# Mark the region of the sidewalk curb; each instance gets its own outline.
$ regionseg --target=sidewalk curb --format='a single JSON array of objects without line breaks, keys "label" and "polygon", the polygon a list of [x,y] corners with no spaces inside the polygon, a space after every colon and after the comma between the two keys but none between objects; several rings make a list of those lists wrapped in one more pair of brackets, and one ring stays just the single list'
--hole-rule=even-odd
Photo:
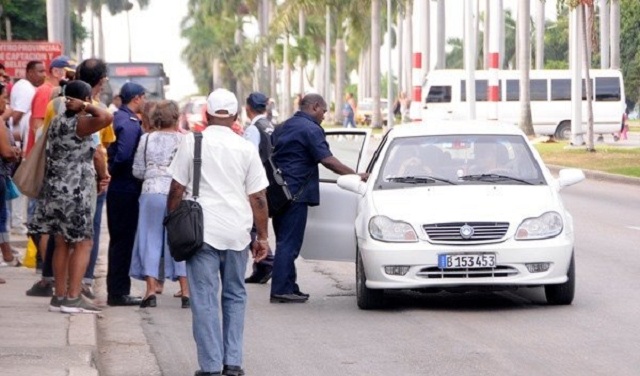
[{"label": "sidewalk curb", "polygon": [[[640,178],[626,176],[598,171],[582,169],[587,179],[609,182],[632,185],[636,186],[640,186]],[[557,173],[560,169],[570,168],[570,167],[554,165],[547,165],[547,166],[553,173]]]}]

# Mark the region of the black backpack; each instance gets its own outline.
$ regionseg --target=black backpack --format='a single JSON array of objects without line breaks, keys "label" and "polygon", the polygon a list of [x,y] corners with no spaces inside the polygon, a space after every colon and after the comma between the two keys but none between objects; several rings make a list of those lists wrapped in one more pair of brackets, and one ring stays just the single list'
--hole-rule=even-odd
[{"label": "black backpack", "polygon": [[265,118],[261,118],[254,124],[260,133],[259,154],[262,162],[266,167],[266,164],[273,151],[273,146],[271,140],[271,135],[273,128],[270,122]]}]

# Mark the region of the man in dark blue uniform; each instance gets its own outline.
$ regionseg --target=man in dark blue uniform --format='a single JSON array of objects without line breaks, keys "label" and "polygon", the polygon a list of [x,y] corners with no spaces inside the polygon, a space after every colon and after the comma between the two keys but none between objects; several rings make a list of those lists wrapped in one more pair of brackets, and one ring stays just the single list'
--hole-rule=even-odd
[{"label": "man in dark blue uniform", "polygon": [[112,306],[139,305],[142,297],[134,297],[130,296],[131,281],[129,275],[132,252],[138,221],[138,200],[141,193],[142,183],[132,175],[132,169],[134,157],[142,132],[141,123],[137,115],[143,108],[145,100],[145,90],[141,85],[129,82],[122,86],[120,94],[122,101],[122,105],[114,115],[113,125],[117,141],[108,147],[108,166],[111,179],[107,194],[107,216],[110,239],[108,253],[108,263],[107,286],[108,298],[107,303]]},{"label": "man in dark blue uniform", "polygon": [[355,174],[354,170],[342,163],[331,154],[323,129],[320,125],[327,110],[327,104],[321,96],[316,94],[308,94],[300,100],[299,110],[281,126],[276,128],[272,136],[274,147],[272,158],[277,167],[281,170],[292,194],[298,198],[283,211],[273,216],[273,225],[276,237],[276,249],[272,275],[271,302],[290,303],[305,303],[310,295],[301,292],[296,282],[295,260],[299,255],[306,225],[308,206],[319,206],[319,177],[318,162],[338,175]]}]

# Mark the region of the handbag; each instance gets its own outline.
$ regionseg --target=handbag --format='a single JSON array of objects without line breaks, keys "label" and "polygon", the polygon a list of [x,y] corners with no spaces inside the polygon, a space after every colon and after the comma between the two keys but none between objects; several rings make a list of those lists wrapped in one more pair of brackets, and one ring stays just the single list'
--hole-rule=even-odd
[{"label": "handbag", "polygon": [[20,163],[13,176],[13,181],[21,193],[30,198],[38,198],[40,194],[44,181],[46,164],[46,148],[49,131],[51,127],[50,125],[46,133],[41,136],[35,143],[27,157]]},{"label": "handbag", "polygon": [[270,218],[284,211],[293,201],[293,196],[290,191],[288,186],[282,175],[282,171],[276,166],[271,156],[269,156],[265,165],[266,174],[269,182],[266,192],[268,206],[269,216]]},{"label": "handbag", "polygon": [[167,234],[168,245],[171,255],[176,262],[185,261],[191,258],[197,251],[201,249],[204,243],[203,236],[203,213],[201,205],[197,202],[199,191],[199,186],[202,160],[201,155],[202,133],[198,132],[194,132],[195,145],[194,149],[193,186],[193,200],[182,200],[177,209],[166,215],[163,221]]},{"label": "handbag", "polygon": [[282,175],[282,171],[278,168],[272,158],[273,154],[272,154],[265,165],[266,172],[269,183],[266,192],[269,215],[270,218],[285,211],[291,203],[296,202],[305,190],[307,185],[311,179],[313,171],[308,174],[304,182],[296,194],[292,194],[285,180]]},{"label": "handbag", "polygon": [[12,177],[6,177],[5,182],[6,180],[6,185],[5,198],[8,202],[8,200],[12,200],[18,198],[20,194],[20,192],[15,184],[11,178]]}]

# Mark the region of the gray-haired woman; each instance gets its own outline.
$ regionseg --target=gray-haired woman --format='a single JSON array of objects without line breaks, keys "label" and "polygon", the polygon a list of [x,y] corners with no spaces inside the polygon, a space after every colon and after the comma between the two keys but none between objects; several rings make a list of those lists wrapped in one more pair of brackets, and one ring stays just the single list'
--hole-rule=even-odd
[{"label": "gray-haired woman", "polygon": [[140,307],[155,307],[161,256],[164,255],[165,265],[165,278],[179,281],[182,293],[182,308],[190,307],[189,292],[186,276],[186,267],[184,262],[175,262],[169,252],[163,221],[166,211],[167,198],[172,178],[167,169],[171,162],[181,141],[183,136],[177,129],[179,114],[179,107],[175,102],[166,100],[158,102],[149,115],[150,124],[154,128],[153,132],[144,134],[141,138],[135,155],[133,167],[133,176],[143,180],[142,193],[139,200],[139,218],[129,275],[133,278],[146,281],[147,285],[145,296]]}]

